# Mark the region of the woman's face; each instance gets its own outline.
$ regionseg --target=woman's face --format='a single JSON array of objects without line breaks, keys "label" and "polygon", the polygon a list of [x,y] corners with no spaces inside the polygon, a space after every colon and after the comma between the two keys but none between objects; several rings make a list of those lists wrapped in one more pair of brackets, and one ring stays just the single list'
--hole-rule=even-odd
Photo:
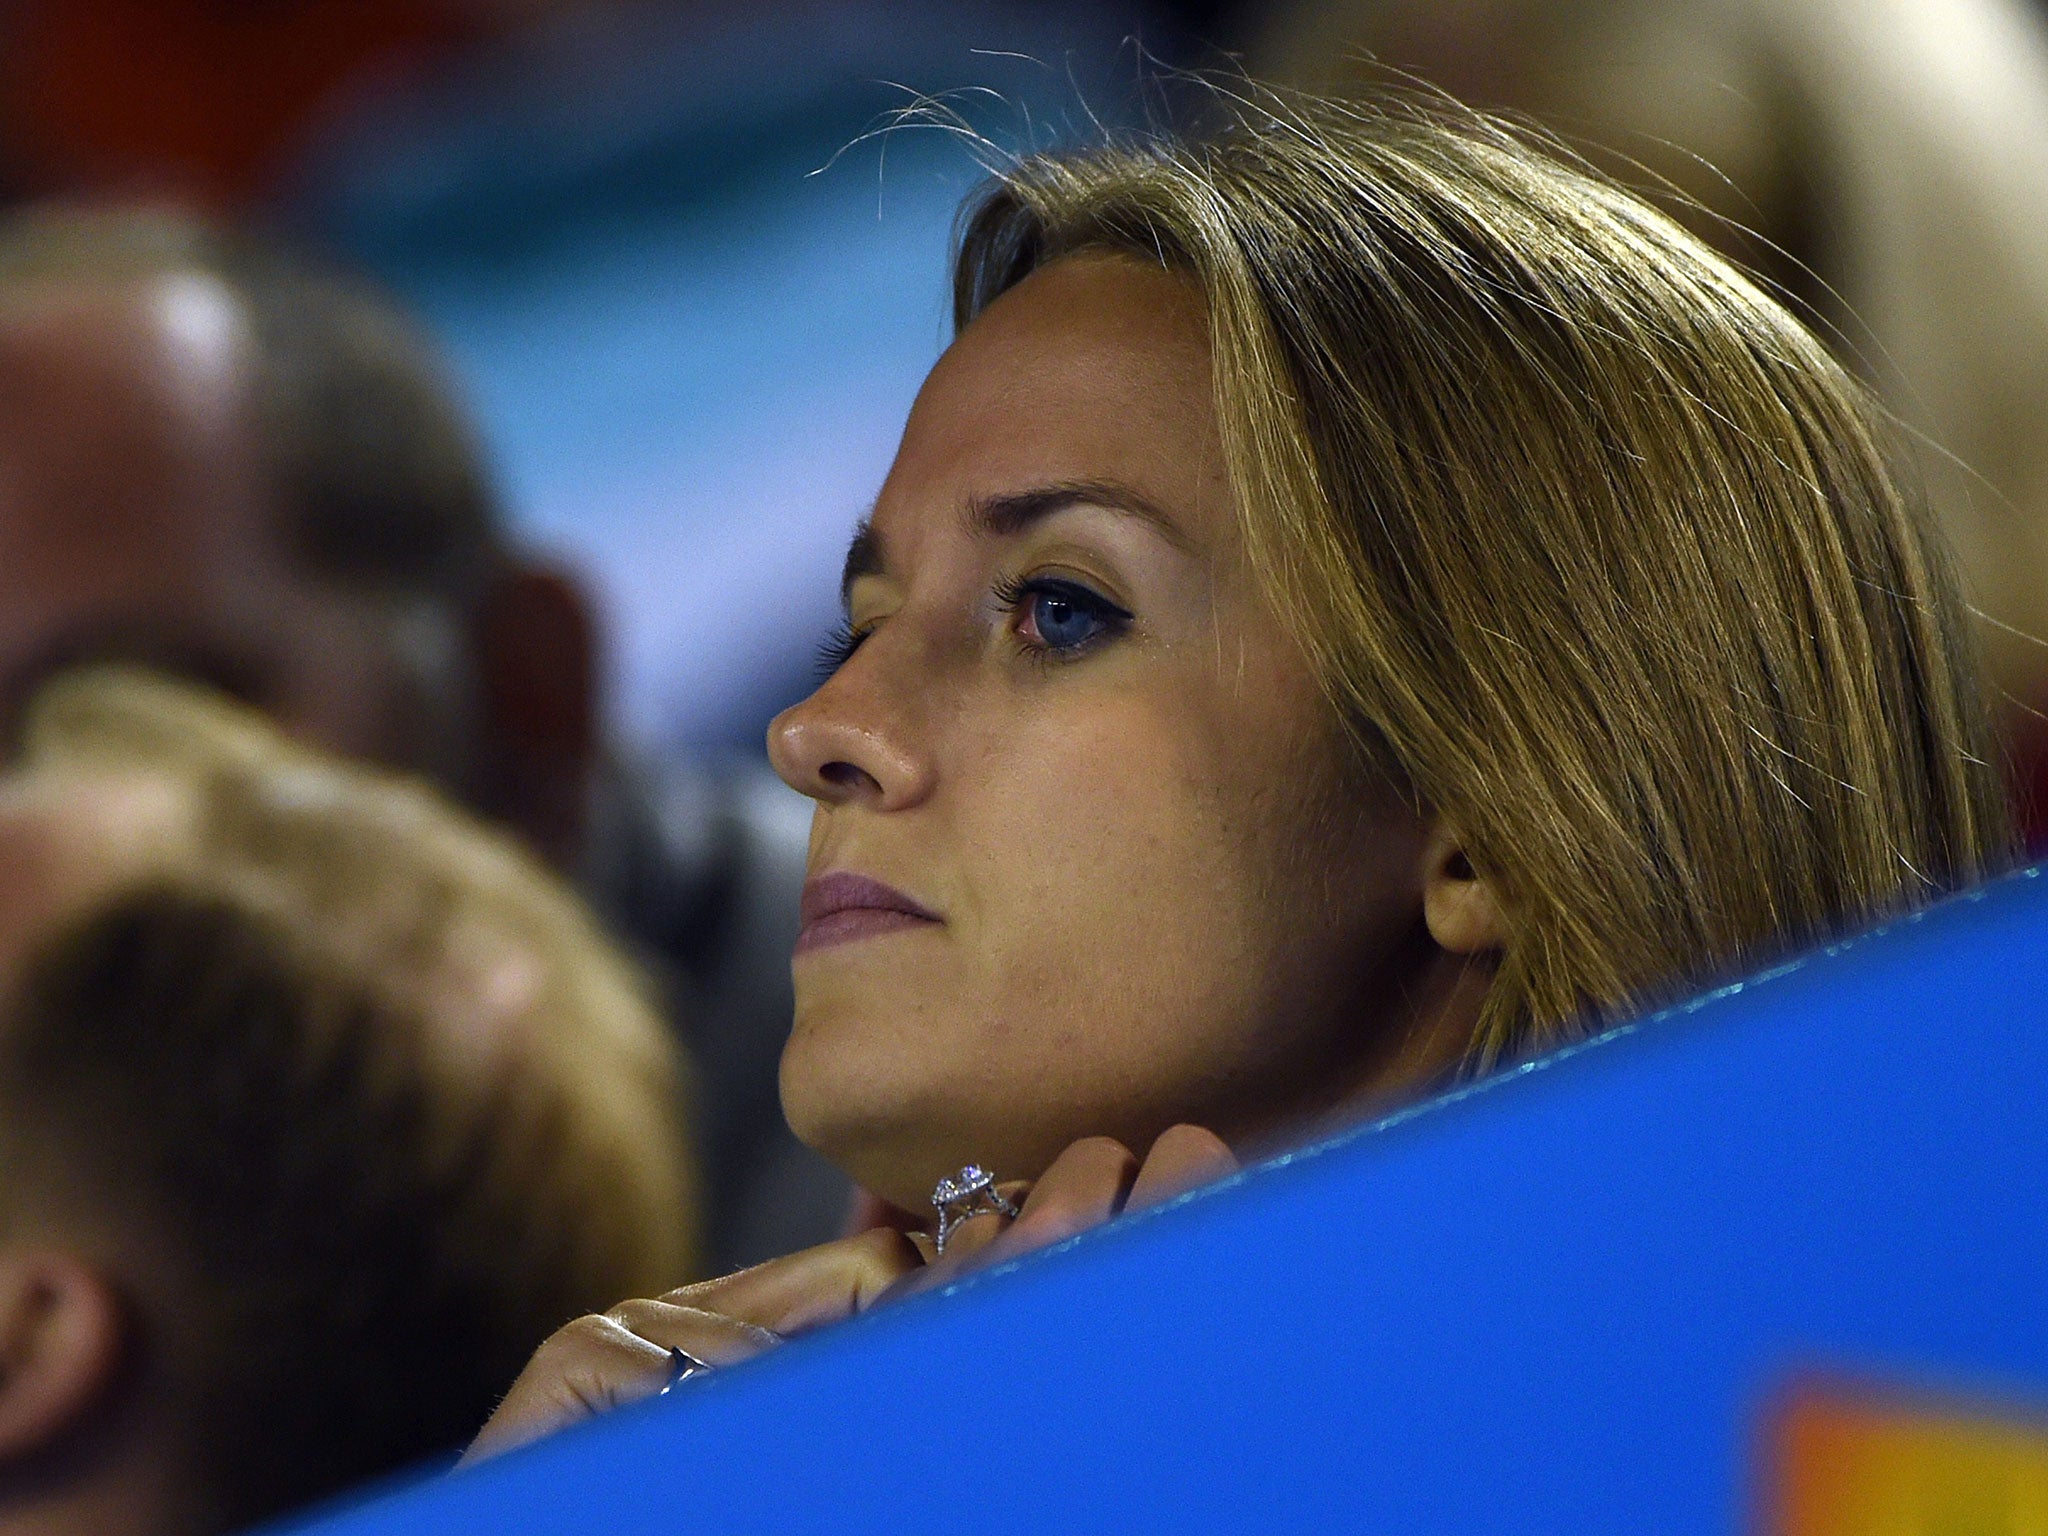
[{"label": "woman's face", "polygon": [[944,355],[917,399],[895,465],[849,557],[845,657],[814,695],[776,720],[769,747],[781,776],[816,801],[803,931],[794,960],[796,1016],[781,1068],[784,1106],[795,1131],[881,1197],[917,1209],[939,1176],[972,1160],[1007,1178],[1031,1178],[1070,1140],[1103,1133],[1140,1148],[1176,1120],[1205,1123],[1242,1144],[1382,1091],[1414,1053],[1406,1028],[1432,955],[1420,908],[1429,828],[1396,794],[1348,765],[1334,713],[1246,570],[1214,416],[1203,302],[1184,280],[1122,258],[1088,255],[1042,269],[992,305]]}]

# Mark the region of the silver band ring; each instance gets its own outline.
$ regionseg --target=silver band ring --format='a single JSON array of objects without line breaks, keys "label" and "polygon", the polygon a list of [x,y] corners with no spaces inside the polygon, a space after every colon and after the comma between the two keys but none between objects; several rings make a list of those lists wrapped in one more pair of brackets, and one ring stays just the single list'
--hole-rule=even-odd
[{"label": "silver band ring", "polygon": [[679,1348],[670,1347],[668,1351],[671,1363],[668,1379],[657,1395],[666,1395],[684,1381],[712,1370],[712,1366]]},{"label": "silver band ring", "polygon": [[940,1180],[933,1190],[931,1201],[938,1217],[934,1240],[935,1251],[943,1253],[951,1231],[961,1223],[975,1216],[993,1213],[1015,1219],[1019,1214],[1018,1208],[998,1192],[994,1175],[977,1165],[971,1164]]}]

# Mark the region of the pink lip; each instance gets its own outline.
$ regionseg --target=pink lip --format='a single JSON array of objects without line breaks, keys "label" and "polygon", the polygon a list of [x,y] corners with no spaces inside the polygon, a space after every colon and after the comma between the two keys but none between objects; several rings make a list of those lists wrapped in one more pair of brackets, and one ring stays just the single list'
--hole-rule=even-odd
[{"label": "pink lip", "polygon": [[846,942],[941,922],[939,917],[903,893],[879,881],[862,875],[840,872],[807,880],[801,895],[801,929],[794,948],[797,954]]}]

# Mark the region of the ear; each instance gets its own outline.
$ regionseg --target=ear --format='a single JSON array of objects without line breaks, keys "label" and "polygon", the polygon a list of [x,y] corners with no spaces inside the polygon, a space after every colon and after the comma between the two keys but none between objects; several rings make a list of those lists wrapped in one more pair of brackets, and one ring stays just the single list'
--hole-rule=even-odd
[{"label": "ear", "polygon": [[599,638],[592,605],[579,582],[565,571],[539,565],[512,564],[496,577],[475,611],[472,640],[480,693],[481,731],[478,797],[484,809],[510,823],[542,854],[560,865],[572,865],[581,851],[590,785],[599,749],[597,682]]},{"label": "ear", "polygon": [[1492,884],[1476,872],[1464,848],[1462,834],[1446,820],[1438,816],[1426,837],[1423,855],[1423,903],[1425,923],[1437,946],[1453,954],[1477,955],[1500,950],[1506,942],[1506,926],[1502,909]]},{"label": "ear", "polygon": [[84,1420],[112,1389],[120,1368],[127,1331],[126,1318],[117,1293],[100,1273],[78,1257],[60,1250],[0,1249],[0,1467],[40,1451]]}]

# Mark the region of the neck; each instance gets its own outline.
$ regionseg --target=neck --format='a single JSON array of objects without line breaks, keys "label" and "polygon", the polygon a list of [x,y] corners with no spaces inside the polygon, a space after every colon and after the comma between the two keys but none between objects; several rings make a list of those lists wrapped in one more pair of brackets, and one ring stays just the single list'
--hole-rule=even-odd
[{"label": "neck", "polygon": [[1375,1007],[1371,1048],[1352,1052],[1336,1068],[1321,1072],[1294,1113],[1244,1136],[1228,1136],[1240,1156],[1277,1153],[1383,1117],[1433,1097],[1455,1085],[1468,1059],[1481,1009],[1498,967],[1495,957],[1456,956],[1437,947],[1424,934],[1392,985],[1394,1005]]},{"label": "neck", "polygon": [[1469,1060],[1481,1011],[1498,969],[1497,958],[1452,955],[1438,949],[1409,994],[1403,1029],[1376,1071],[1357,1084],[1339,1111],[1353,1122],[1389,1113],[1450,1088]]}]

